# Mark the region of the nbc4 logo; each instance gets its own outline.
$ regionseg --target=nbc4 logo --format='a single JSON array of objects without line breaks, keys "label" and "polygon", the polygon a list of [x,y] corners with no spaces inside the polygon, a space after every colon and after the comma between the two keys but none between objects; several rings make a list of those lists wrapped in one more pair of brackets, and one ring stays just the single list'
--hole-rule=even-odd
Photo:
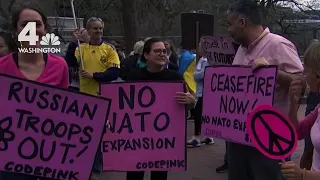
[{"label": "nbc4 logo", "polygon": [[49,44],[54,45],[58,45],[56,46],[60,45],[59,37],[57,36],[53,33],[48,33],[44,36],[43,36],[40,42],[41,45],[51,45]]},{"label": "nbc4 logo", "polygon": [[[18,41],[23,42],[29,42],[29,45],[35,46],[39,40],[39,36],[36,33],[36,22],[28,22],[26,26],[24,28],[19,34],[18,37]],[[44,48],[30,47],[28,48],[20,47],[19,50],[20,53],[40,53],[38,52],[47,53],[60,53],[62,49],[58,48],[50,48],[48,47]],[[41,38],[40,45],[44,46],[48,46],[50,45],[55,46],[59,46],[60,44],[59,37],[52,33],[47,33],[46,35]]]}]

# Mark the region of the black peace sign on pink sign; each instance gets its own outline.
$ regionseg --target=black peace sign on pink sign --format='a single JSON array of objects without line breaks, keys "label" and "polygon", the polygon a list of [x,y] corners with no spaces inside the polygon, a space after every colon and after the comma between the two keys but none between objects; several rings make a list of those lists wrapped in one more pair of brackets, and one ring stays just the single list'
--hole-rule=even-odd
[{"label": "black peace sign on pink sign", "polygon": [[283,160],[293,154],[297,146],[298,139],[296,131],[291,121],[278,110],[271,106],[264,105],[260,106],[253,110],[253,112],[248,115],[247,123],[248,131],[253,143],[258,150],[267,157],[271,159]]}]

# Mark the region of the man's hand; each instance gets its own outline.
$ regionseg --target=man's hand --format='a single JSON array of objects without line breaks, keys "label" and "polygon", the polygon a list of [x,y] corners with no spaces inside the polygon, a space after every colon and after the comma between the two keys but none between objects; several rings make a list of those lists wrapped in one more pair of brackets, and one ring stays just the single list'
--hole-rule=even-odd
[{"label": "man's hand", "polygon": [[90,38],[88,34],[86,29],[84,28],[80,28],[82,29],[78,29],[74,30],[74,31],[72,35],[72,42],[76,43],[78,40],[78,38],[81,42],[88,43],[90,40]]},{"label": "man's hand", "polygon": [[89,43],[90,39],[90,37],[86,29],[85,28],[81,28],[83,29],[80,29],[80,33],[79,40],[85,43]]},{"label": "man's hand", "polygon": [[76,43],[79,38],[80,34],[80,29],[75,29],[72,34],[72,42]]},{"label": "man's hand", "polygon": [[81,72],[80,72],[82,77],[85,78],[93,78],[93,73],[91,73],[86,70],[83,70],[82,68]]},{"label": "man's hand", "polygon": [[257,58],[259,59],[255,59],[252,64],[252,67],[253,71],[258,69],[259,68],[263,67],[264,66],[268,66],[269,64],[269,62],[264,58]]}]

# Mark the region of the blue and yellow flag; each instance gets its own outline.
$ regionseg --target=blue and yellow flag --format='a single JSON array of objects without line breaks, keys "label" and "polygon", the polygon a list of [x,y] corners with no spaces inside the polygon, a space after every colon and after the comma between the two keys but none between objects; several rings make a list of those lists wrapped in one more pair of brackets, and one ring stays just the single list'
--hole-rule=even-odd
[{"label": "blue and yellow flag", "polygon": [[196,62],[195,55],[190,52],[191,51],[185,50],[181,55],[179,59],[179,73],[183,76],[186,83],[190,92],[191,93],[195,94],[196,92],[196,83],[194,79],[194,74],[196,67]]}]

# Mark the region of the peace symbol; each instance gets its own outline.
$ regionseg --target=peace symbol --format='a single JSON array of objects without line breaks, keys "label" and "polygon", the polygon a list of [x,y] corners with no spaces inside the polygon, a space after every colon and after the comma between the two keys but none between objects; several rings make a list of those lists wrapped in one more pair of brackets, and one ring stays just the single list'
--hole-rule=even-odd
[{"label": "peace symbol", "polygon": [[[251,128],[253,137],[257,143],[260,147],[262,149],[268,154],[274,156],[283,156],[287,154],[292,151],[295,147],[296,141],[296,136],[295,131],[291,125],[289,123],[283,116],[276,112],[271,110],[264,109],[257,112],[253,115],[251,122]],[[288,127],[290,135],[290,138],[286,138],[282,137],[273,131],[271,127],[268,124],[265,119],[262,119],[263,115],[272,115],[276,117],[280,122],[278,123],[282,122]],[[260,139],[257,133],[255,126],[256,124],[259,120],[267,131],[268,131],[268,139],[269,137],[268,147],[265,146]],[[286,148],[283,148],[280,143],[281,142],[287,144]],[[280,151],[275,151],[275,147]]]}]

